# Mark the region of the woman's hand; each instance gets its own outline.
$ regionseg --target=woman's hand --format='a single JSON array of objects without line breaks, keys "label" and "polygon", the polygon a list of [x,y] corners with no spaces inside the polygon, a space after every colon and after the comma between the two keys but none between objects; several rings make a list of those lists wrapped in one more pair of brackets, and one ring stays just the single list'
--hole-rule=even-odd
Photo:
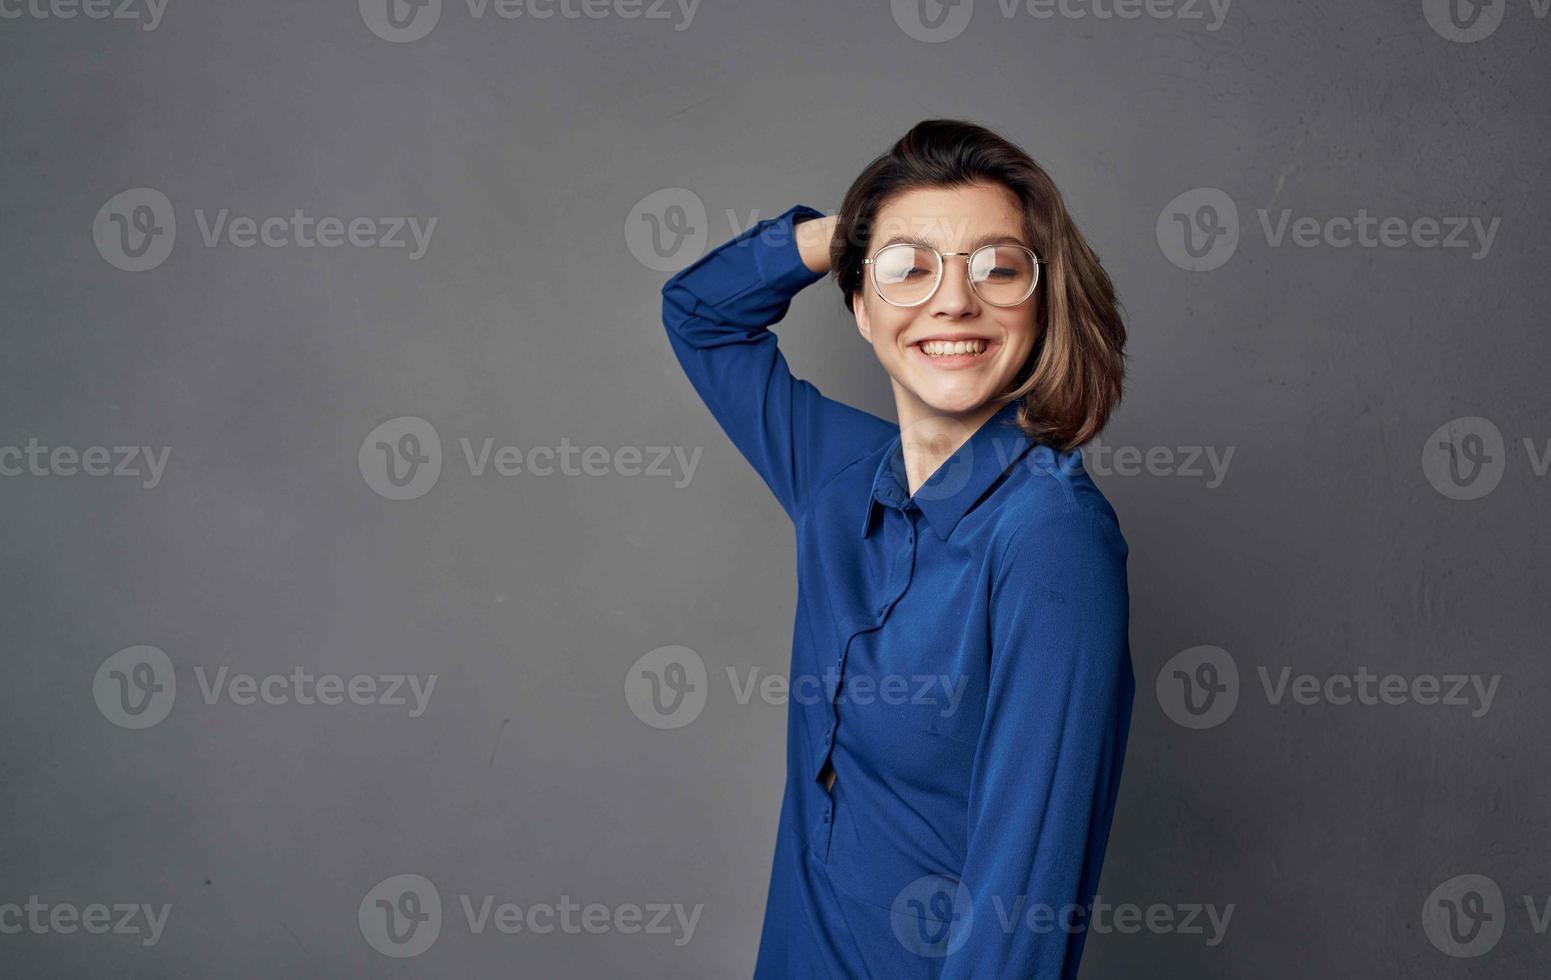
[{"label": "woman's hand", "polygon": [[816,273],[827,273],[830,269],[830,246],[839,215],[829,215],[797,223],[793,228],[802,262],[807,268]]}]

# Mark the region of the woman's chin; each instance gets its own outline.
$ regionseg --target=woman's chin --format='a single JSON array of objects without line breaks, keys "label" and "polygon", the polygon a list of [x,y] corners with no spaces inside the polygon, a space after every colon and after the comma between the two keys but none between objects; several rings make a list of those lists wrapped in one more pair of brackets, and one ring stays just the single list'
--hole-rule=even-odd
[{"label": "woman's chin", "polygon": [[922,403],[935,414],[959,418],[972,415],[987,407],[991,401],[990,394],[978,391],[957,391],[955,392],[929,392],[917,394]]}]

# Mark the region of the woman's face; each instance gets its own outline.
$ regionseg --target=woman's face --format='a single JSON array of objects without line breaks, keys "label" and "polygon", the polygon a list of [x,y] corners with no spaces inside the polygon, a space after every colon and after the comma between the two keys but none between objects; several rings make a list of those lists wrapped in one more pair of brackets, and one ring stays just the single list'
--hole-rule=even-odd
[{"label": "woman's face", "polygon": [[[929,299],[915,307],[897,307],[881,299],[871,281],[871,266],[865,267],[862,288],[852,303],[858,327],[891,378],[902,427],[926,417],[947,416],[976,426],[1000,406],[997,396],[1007,391],[1031,354],[1037,335],[1039,288],[1017,307],[998,307],[982,302],[970,287],[965,255],[945,258],[941,284]],[[942,252],[972,252],[980,244],[1001,238],[1033,248],[1024,233],[1021,205],[1011,191],[998,185],[978,184],[965,186],[925,188],[903,192],[884,202],[876,217],[866,252],[870,258],[897,237],[927,244]]]}]

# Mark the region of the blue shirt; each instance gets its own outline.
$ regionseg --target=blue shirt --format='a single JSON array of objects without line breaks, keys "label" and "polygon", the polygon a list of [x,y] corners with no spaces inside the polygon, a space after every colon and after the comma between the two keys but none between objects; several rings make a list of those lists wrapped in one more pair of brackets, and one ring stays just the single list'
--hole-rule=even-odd
[{"label": "blue shirt", "polygon": [[[755,979],[1000,980],[1075,977],[1116,800],[1134,693],[1128,638],[1127,547],[1112,508],[1084,470],[1080,454],[1034,444],[1013,424],[1015,404],[1001,408],[911,496],[896,425],[827,398],[791,374],[769,326],[783,318],[795,293],[821,277],[801,263],[792,226],[821,212],[799,204],[754,226],[673,276],[663,287],[663,314],[671,345],[693,386],[728,436],[758,472],[796,526],[798,598],[789,681],[786,779]],[[820,778],[829,760],[837,774],[831,791]]]}]

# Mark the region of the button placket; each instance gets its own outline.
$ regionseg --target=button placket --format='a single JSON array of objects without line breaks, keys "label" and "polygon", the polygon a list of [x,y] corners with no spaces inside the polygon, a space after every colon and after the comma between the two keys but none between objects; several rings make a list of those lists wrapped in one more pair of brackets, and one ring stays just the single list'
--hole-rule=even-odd
[{"label": "button placket", "polygon": [[[873,628],[881,626],[888,612],[907,590],[913,576],[916,538],[915,527],[918,511],[904,504],[904,498],[892,489],[881,493],[880,498],[905,521],[904,541],[897,553],[890,585],[885,591],[893,596],[881,600],[874,610],[876,617]],[[835,732],[839,722],[840,698],[844,685],[844,672],[849,643],[857,635],[854,631],[837,657],[834,687],[830,694],[831,712],[831,725],[822,742],[826,750],[819,768],[822,773],[825,764],[832,756]],[[824,808],[821,818],[824,860],[828,861],[834,826],[835,797],[833,786],[825,791]],[[833,785],[838,786],[838,777]]]},{"label": "button placket", "polygon": [[[838,698],[843,682],[843,668],[846,650],[842,649],[836,663],[836,671],[835,686],[829,697],[831,717],[829,727],[823,738],[824,752],[819,767],[821,777],[826,764],[830,761],[833,751],[834,736],[839,720],[839,709]],[[833,824],[833,788],[823,788],[824,809],[820,819],[823,837],[823,858],[827,861],[829,856]]]},{"label": "button placket", "polygon": [[905,522],[905,541],[897,553],[895,579],[898,583],[897,587],[891,587],[892,597],[884,600],[876,607],[875,614],[880,626],[893,605],[897,603],[907,589],[913,576],[915,549],[915,516],[918,511],[911,506],[899,507],[898,512]]}]

